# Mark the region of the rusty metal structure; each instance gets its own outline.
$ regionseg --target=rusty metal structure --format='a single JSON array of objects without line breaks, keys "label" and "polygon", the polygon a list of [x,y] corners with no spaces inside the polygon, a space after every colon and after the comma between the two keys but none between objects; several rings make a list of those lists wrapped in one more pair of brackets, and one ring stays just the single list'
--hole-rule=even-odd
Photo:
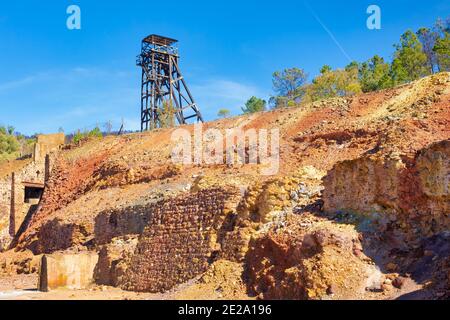
[{"label": "rusty metal structure", "polygon": [[140,55],[137,58],[137,66],[142,67],[141,98],[141,131],[146,131],[166,126],[167,114],[180,124],[187,124],[189,119],[194,119],[198,122],[204,122],[199,109],[192,96],[180,71],[178,49],[175,45],[178,41],[173,39],[152,34],[144,39],[143,38]]}]

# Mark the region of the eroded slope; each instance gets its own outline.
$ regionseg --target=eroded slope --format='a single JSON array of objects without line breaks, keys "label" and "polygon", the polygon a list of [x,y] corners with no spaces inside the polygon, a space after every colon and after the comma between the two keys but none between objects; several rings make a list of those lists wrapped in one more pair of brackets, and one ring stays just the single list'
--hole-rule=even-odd
[{"label": "eroded slope", "polygon": [[[449,226],[449,175],[448,140],[450,136],[450,74],[442,73],[398,88],[352,97],[328,100],[297,108],[283,109],[208,123],[204,128],[280,129],[280,172],[274,176],[261,176],[258,165],[177,165],[171,163],[173,129],[88,141],[79,146],[69,146],[59,154],[39,208],[18,240],[16,250],[30,250],[36,255],[64,250],[100,252],[100,263],[96,272],[97,281],[137,291],[165,291],[200,276],[217,261],[227,261],[243,268],[242,276],[243,292],[234,296],[250,295],[262,298],[314,299],[337,298],[383,299],[396,297],[408,290],[422,289],[423,280],[408,277],[408,268],[429,256],[433,260],[423,267],[428,270],[446,265],[445,252],[413,251],[442,239]],[[201,194],[226,193],[230,188],[235,190],[231,207],[224,206],[225,201],[208,200]],[[200,282],[192,285],[216,290],[210,276],[207,287]],[[445,288],[435,294],[445,297]],[[198,201],[188,205],[182,201]],[[412,261],[413,253],[420,256]]]}]

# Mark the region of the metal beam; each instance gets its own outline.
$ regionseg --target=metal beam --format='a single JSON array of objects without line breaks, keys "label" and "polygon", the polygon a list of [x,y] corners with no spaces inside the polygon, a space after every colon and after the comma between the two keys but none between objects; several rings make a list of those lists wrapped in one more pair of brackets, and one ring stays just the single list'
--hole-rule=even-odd
[{"label": "metal beam", "polygon": [[[177,120],[179,124],[186,124],[188,120],[196,118],[197,122],[203,121],[200,111],[179,69],[179,60],[178,49],[173,46],[177,41],[173,39],[156,35],[151,35],[143,39],[141,53],[136,60],[138,66],[142,68],[141,87],[141,131],[156,129],[165,125],[160,117],[160,115],[166,112],[173,112],[172,116]],[[184,115],[187,110],[191,110],[190,115]]]}]

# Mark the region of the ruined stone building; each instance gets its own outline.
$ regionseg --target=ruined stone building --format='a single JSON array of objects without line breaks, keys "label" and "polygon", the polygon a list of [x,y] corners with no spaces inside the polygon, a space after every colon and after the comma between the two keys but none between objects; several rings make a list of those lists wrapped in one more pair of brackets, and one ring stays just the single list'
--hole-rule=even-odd
[{"label": "ruined stone building", "polygon": [[65,142],[65,137],[63,133],[58,134],[46,135],[39,135],[36,142],[33,153],[29,158],[13,161],[5,172],[0,172],[0,251],[5,250],[18,231],[25,218],[30,215],[35,211],[43,192],[46,180],[48,178],[50,167],[49,154],[59,148]]}]

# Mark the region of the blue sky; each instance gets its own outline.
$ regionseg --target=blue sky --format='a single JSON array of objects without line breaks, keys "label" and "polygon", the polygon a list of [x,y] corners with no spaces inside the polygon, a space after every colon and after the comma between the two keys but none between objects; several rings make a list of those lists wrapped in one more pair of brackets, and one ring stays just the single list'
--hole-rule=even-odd
[{"label": "blue sky", "polygon": [[[348,65],[348,57],[361,62],[376,54],[391,58],[394,44],[405,30],[432,25],[438,17],[447,17],[450,12],[449,0],[407,1],[354,0],[350,1],[295,0],[263,1],[244,0],[210,1],[149,1],[65,0],[23,1],[2,1],[0,5],[0,124],[13,124],[18,131],[26,134],[55,132],[62,126],[68,134],[78,129],[90,128],[110,120],[116,129],[124,117],[127,129],[137,129],[139,125],[139,91],[140,71],[135,65],[135,57],[139,52],[141,39],[148,34],[155,33],[179,39],[181,69],[194,96],[207,120],[215,119],[218,108],[227,108],[237,115],[245,101],[254,95],[268,99],[272,92],[271,76],[274,71],[296,66],[304,69],[313,77],[324,63],[336,68]],[[382,9],[382,30],[368,30],[366,8],[373,3]],[[73,3],[81,7],[82,30],[68,30],[66,8]],[[345,53],[337,45],[323,25],[330,31]]]}]

